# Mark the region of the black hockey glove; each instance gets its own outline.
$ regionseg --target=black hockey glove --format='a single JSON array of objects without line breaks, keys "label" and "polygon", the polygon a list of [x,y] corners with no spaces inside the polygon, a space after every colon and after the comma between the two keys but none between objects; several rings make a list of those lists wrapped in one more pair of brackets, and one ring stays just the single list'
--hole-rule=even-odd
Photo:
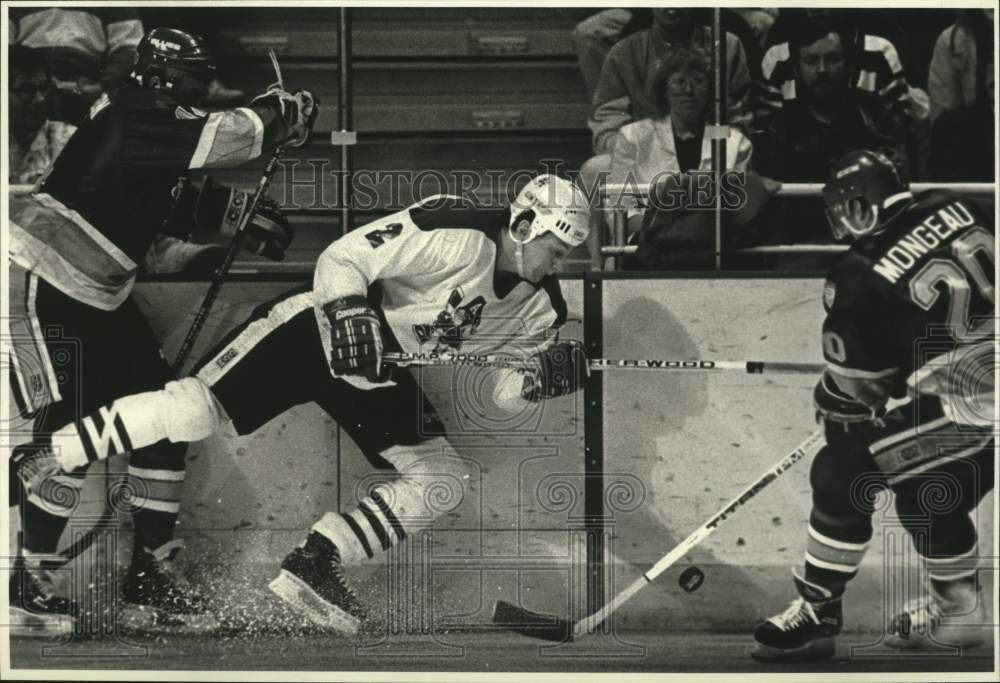
[{"label": "black hockey glove", "polygon": [[378,315],[369,305],[364,296],[352,295],[328,303],[322,308],[330,326],[331,345],[330,354],[330,365],[334,375],[360,375],[374,383],[386,382],[390,376],[390,368],[381,366],[383,343]]},{"label": "black hockey glove", "polygon": [[539,367],[538,372],[526,374],[522,395],[526,399],[533,402],[570,394],[580,389],[590,376],[589,363],[582,343],[574,340],[553,343],[538,355]]},{"label": "black hockey glove", "polygon": [[[268,197],[262,197],[258,202],[254,213],[243,233],[242,246],[249,252],[263,256],[273,261],[283,261],[287,249],[295,236],[290,223],[281,211],[276,202]],[[229,235],[234,233],[238,224],[232,224],[227,220],[223,225],[222,234]],[[241,197],[234,198],[241,201],[244,206],[252,199],[248,192]]]},{"label": "black hockey glove", "polygon": [[270,107],[277,115],[282,124],[283,131],[279,132],[277,141],[292,147],[301,147],[307,143],[318,115],[319,107],[319,101],[307,90],[298,90],[292,93],[273,85],[264,93],[253,100],[254,105]]},{"label": "black hockey glove", "polygon": [[873,408],[841,391],[833,379],[828,373],[824,373],[814,389],[813,396],[817,422],[822,424],[826,430],[829,438],[833,435],[851,431],[852,426],[864,423],[877,423],[885,412],[884,406],[877,408]]},{"label": "black hockey glove", "polygon": [[[226,236],[232,236],[238,227],[253,196],[247,192],[216,183],[211,177],[206,177],[200,186],[194,183],[182,182],[175,191],[180,193],[175,202],[170,223],[176,227],[168,232],[190,232],[192,227],[208,232],[219,232]],[[258,203],[254,214],[244,232],[242,247],[248,251],[275,261],[283,260],[287,248],[294,237],[292,227],[275,202],[265,196]]]}]

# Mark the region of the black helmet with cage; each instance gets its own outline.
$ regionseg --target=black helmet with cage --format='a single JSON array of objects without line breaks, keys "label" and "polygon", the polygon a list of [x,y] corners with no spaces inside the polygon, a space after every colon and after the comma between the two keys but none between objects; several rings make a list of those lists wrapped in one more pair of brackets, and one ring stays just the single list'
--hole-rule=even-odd
[{"label": "black helmet with cage", "polygon": [[858,239],[881,231],[913,198],[891,159],[880,151],[860,150],[847,153],[833,164],[829,180],[821,190],[826,207],[826,213],[835,238],[840,239],[847,237]]}]

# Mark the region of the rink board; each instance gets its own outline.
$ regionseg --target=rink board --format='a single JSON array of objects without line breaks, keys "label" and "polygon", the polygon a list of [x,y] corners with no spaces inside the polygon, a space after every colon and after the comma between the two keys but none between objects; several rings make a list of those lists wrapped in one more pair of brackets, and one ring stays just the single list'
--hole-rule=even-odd
[{"label": "rink board", "polygon": [[[355,574],[372,609],[394,631],[463,629],[486,625],[495,599],[511,600],[537,610],[578,617],[583,608],[586,576],[583,525],[584,435],[582,395],[544,402],[537,411],[509,417],[489,408],[477,371],[434,370],[418,376],[453,435],[457,451],[475,466],[464,497],[442,486],[434,503],[444,512],[434,528]],[[816,377],[788,375],[617,373],[604,375],[604,444],[607,595],[618,592],[801,441],[814,428],[810,394]],[[217,436],[189,447],[187,480],[179,525],[193,570],[249,621],[265,628],[287,615],[260,593],[283,555],[303,538],[305,530],[328,509],[349,510],[356,494],[385,475],[372,469],[332,419],[313,406],[300,406],[245,437]],[[813,279],[609,279],[604,282],[604,356],[610,358],[686,358],[819,362],[822,280]],[[784,475],[620,612],[617,624],[626,629],[743,630],[786,604],[792,593],[790,569],[801,565],[810,500],[807,461]],[[902,580],[915,578],[912,549],[883,494],[875,538],[846,604],[848,629],[877,630],[886,612],[899,605]],[[188,327],[206,286],[202,283],[144,283],[136,293],[171,359]],[[194,355],[204,352],[259,304],[296,284],[234,282],[224,287]],[[582,283],[572,279],[562,282],[571,315],[565,336],[582,336]],[[992,557],[993,494],[977,509],[981,556]],[[693,563],[707,574],[699,591],[686,594],[677,584],[679,572]]]}]

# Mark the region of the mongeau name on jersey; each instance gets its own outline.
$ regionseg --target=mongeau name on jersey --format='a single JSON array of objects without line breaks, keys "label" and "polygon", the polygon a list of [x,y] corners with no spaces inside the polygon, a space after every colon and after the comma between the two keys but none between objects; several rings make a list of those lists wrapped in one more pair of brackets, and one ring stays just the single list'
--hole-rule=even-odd
[{"label": "mongeau name on jersey", "polygon": [[975,220],[967,208],[959,201],[955,201],[942,208],[919,224],[898,240],[874,266],[874,270],[891,284],[895,284],[899,278],[917,263],[920,258],[952,237],[964,228],[973,224]]}]

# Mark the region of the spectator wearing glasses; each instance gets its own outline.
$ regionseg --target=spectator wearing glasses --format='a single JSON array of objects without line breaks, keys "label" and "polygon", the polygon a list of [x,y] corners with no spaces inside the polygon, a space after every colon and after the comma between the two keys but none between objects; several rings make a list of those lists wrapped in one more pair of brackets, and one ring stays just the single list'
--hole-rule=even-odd
[{"label": "spectator wearing glasses", "polygon": [[[653,89],[658,115],[628,124],[621,129],[615,140],[611,161],[610,182],[629,185],[651,183],[665,175],[698,170],[710,172],[712,168],[712,154],[711,139],[705,136],[706,121],[712,84],[710,55],[700,47],[674,49],[661,63],[653,80]],[[751,143],[739,129],[731,127],[727,144],[726,169],[745,171],[749,165],[752,149]],[[629,233],[636,233],[642,225],[642,210],[630,209],[628,213]]]},{"label": "spectator wearing glasses", "polygon": [[8,148],[9,168],[8,180],[12,185],[36,183],[48,170],[76,129],[73,125],[64,122],[48,120],[47,106],[53,87],[47,63],[41,53],[31,48],[19,45],[8,46],[8,63],[10,67],[10,77],[8,83],[9,120]]},{"label": "spectator wearing glasses", "polygon": [[[589,194],[608,175],[615,139],[624,125],[659,114],[652,95],[652,82],[657,70],[657,65],[674,51],[683,48],[699,47],[705,50],[711,49],[711,29],[697,22],[699,17],[693,9],[660,8],[653,10],[653,25],[622,40],[611,48],[604,63],[593,100],[588,124],[593,134],[594,156],[581,166],[579,181]],[[748,105],[751,82],[746,53],[739,39],[732,32],[726,32],[727,59],[725,70],[728,79],[727,120],[732,125],[747,126],[749,122]],[[601,233],[598,212],[594,212],[589,244],[592,260],[596,264],[600,263],[599,246]]]}]

